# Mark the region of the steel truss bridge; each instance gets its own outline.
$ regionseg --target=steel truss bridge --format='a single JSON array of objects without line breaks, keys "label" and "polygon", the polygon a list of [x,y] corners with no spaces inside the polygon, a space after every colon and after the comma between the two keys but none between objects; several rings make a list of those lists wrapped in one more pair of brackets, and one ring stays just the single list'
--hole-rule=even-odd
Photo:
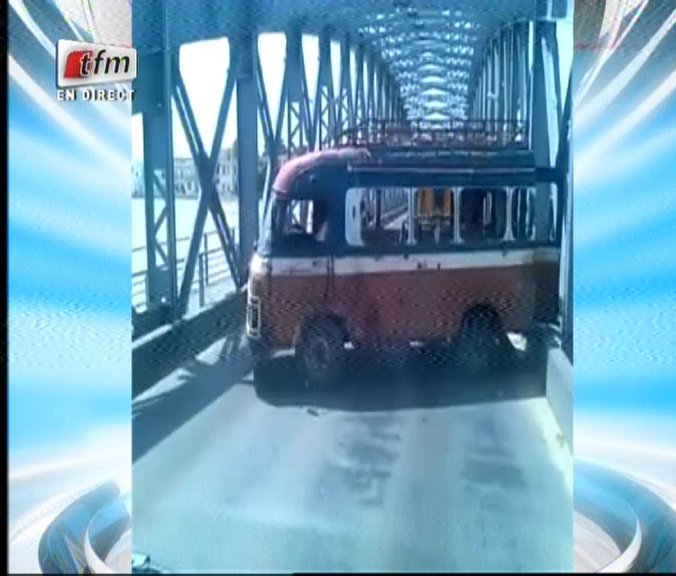
[{"label": "steel truss bridge", "polygon": [[[519,122],[527,126],[527,142],[538,167],[570,167],[571,83],[562,95],[556,20],[570,18],[573,4],[567,0],[373,0],[363,3],[329,0],[235,0],[194,2],[189,0],[136,0],[133,7],[133,42],[139,53],[139,70],[133,112],[143,117],[145,190],[146,230],[147,262],[147,310],[140,315],[147,329],[182,318],[187,310],[206,219],[212,217],[235,286],[245,285],[246,269],[258,232],[260,190],[257,183],[258,125],[260,121],[267,156],[266,191],[277,172],[283,142],[288,156],[333,145],[338,135],[369,120],[403,122],[415,119],[441,124],[477,119],[493,122]],[[178,63],[179,49],[186,43],[228,37],[230,59],[211,149],[206,149]],[[175,104],[197,170],[201,194],[182,277],[177,272],[171,101]],[[233,91],[237,91],[236,119],[238,150],[239,223],[228,222],[214,184],[215,171]],[[285,66],[277,117],[272,118],[258,50],[258,34],[279,31],[286,36]],[[302,45],[303,34],[317,35],[319,42],[316,97],[311,103]],[[340,42],[340,62],[331,62],[331,42]],[[572,200],[567,199],[566,227],[571,230]],[[547,217],[548,205],[537,206],[535,219]],[[339,69],[337,85],[332,70],[337,63]],[[238,227],[239,237],[235,244],[233,226]]]}]

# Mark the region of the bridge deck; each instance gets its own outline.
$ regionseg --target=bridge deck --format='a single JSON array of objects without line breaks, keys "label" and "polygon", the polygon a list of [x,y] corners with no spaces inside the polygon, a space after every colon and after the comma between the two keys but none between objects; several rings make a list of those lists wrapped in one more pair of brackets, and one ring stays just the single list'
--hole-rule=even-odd
[{"label": "bridge deck", "polygon": [[178,367],[135,398],[133,406],[134,548],[167,569],[280,571],[319,570],[572,570],[572,460],[544,396],[544,383],[518,367],[493,381],[471,382],[441,371],[424,358],[414,358],[408,367],[394,371],[384,363],[351,355],[343,386],[333,393],[311,394],[300,383],[288,357],[276,360],[278,386],[265,393],[255,391],[249,371],[249,354],[240,328]]}]

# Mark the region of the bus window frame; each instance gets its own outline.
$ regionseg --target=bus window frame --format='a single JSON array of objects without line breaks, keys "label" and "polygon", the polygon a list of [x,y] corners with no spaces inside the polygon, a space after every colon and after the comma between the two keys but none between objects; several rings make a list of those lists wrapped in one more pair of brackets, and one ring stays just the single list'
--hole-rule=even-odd
[{"label": "bus window frame", "polygon": [[[454,212],[454,241],[437,246],[416,244],[412,230],[409,229],[408,243],[379,249],[367,245],[361,246],[352,245],[347,241],[344,214],[346,203],[344,199],[340,202],[343,217],[342,228],[336,239],[337,254],[344,255],[392,256],[399,255],[403,257],[418,254],[450,253],[457,252],[507,251],[523,249],[550,248],[560,248],[563,220],[560,206],[562,201],[559,185],[552,183],[555,202],[558,206],[555,212],[555,233],[552,239],[537,240],[534,233],[527,239],[514,239],[510,218],[510,202],[515,188],[537,188],[534,186],[449,186],[454,192],[457,207]],[[471,188],[499,189],[505,192],[505,231],[502,237],[490,241],[483,240],[471,242],[463,239],[460,232],[460,224],[462,205],[462,190]],[[417,186],[400,186],[409,192],[409,222],[411,222],[415,191],[427,185],[422,183]],[[350,185],[343,192],[344,197],[353,189],[362,189],[367,187]],[[380,188],[396,188],[383,182]]]},{"label": "bus window frame", "polygon": [[[566,183],[553,172],[542,175],[535,171],[514,176],[504,176],[505,183],[498,183],[493,175],[485,174],[478,170],[472,177],[449,175],[442,172],[428,171],[424,172],[407,169],[371,169],[365,172],[355,170],[349,165],[337,166],[322,166],[315,169],[320,190],[312,194],[303,193],[303,183],[308,181],[307,174],[300,174],[287,193],[278,194],[276,198],[293,199],[325,199],[332,219],[326,244],[316,244],[324,248],[320,251],[306,251],[305,255],[295,251],[290,252],[277,247],[271,247],[267,255],[280,257],[314,255],[342,257],[347,256],[400,256],[405,257],[416,254],[454,253],[543,248],[560,248],[563,231],[564,197],[567,189]],[[375,250],[369,246],[355,246],[348,243],[346,235],[346,195],[351,188],[399,188],[407,191],[409,199],[409,217],[412,217],[414,190],[428,186],[447,187],[454,191],[456,202],[456,241],[443,246],[421,246],[411,242],[413,235],[409,224],[409,240],[406,244]],[[459,238],[460,197],[462,189],[470,187],[499,188],[506,190],[509,197],[516,188],[536,188],[539,183],[551,184],[555,203],[555,234],[552,240],[517,240],[506,237],[500,241],[477,244],[468,244]],[[508,220],[507,230],[511,230],[511,220]]]}]

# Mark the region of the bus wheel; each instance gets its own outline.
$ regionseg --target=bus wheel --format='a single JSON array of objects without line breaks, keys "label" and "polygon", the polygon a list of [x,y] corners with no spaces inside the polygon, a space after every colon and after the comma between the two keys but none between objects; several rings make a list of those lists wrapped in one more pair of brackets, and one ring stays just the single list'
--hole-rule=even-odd
[{"label": "bus wheel", "polygon": [[473,374],[479,374],[501,366],[505,349],[504,342],[504,336],[498,316],[489,309],[478,309],[468,314],[463,321],[457,344],[458,350],[457,356],[462,368]]},{"label": "bus wheel", "polygon": [[296,356],[302,370],[310,385],[324,388],[335,384],[340,375],[344,354],[344,339],[342,331],[337,324],[329,319],[324,318],[309,324],[304,331],[296,351]]},{"label": "bus wheel", "polygon": [[270,387],[271,381],[271,368],[267,362],[261,362],[253,366],[253,379],[254,385],[257,390],[266,390]]},{"label": "bus wheel", "polygon": [[529,367],[539,374],[546,375],[549,350],[552,346],[552,335],[550,330],[546,326],[538,325],[531,330],[527,335],[526,356],[526,361]]}]

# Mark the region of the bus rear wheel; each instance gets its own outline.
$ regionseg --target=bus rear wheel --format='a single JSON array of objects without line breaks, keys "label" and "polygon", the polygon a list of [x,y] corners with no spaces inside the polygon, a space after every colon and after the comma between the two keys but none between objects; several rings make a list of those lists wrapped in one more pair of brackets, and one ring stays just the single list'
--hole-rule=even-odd
[{"label": "bus rear wheel", "polygon": [[327,318],[323,318],[313,322],[307,326],[303,332],[296,351],[296,356],[302,372],[310,385],[319,388],[325,388],[335,385],[339,379],[343,363],[344,353],[344,338],[340,327],[334,322]]},{"label": "bus rear wheel", "polygon": [[481,308],[473,311],[465,316],[456,344],[457,358],[461,367],[471,374],[482,374],[501,367],[503,363],[507,338],[502,329],[499,317],[492,310]]}]

